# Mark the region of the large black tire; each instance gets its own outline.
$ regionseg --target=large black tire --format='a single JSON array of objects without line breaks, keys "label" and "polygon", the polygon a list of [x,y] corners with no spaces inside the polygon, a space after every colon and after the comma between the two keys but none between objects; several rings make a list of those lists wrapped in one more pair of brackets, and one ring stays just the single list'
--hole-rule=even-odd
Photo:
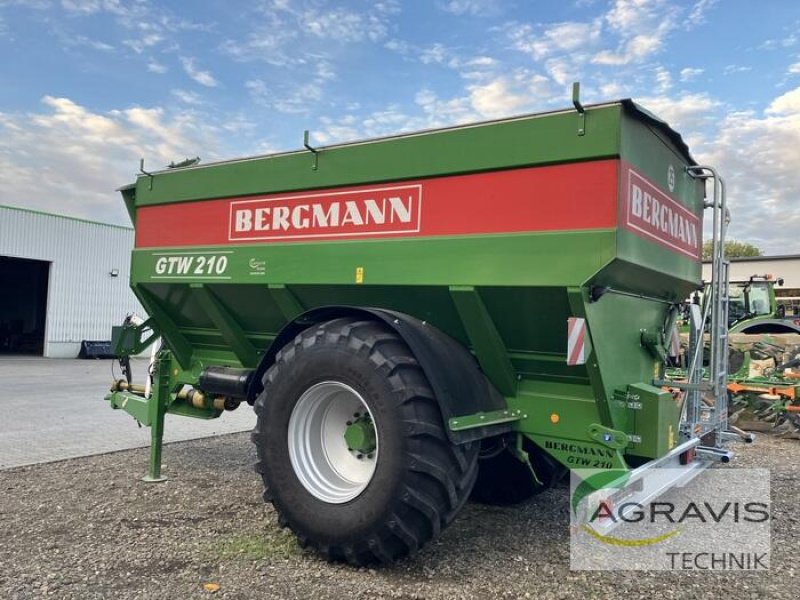
[{"label": "large black tire", "polygon": [[524,448],[528,455],[540,484],[533,477],[528,466],[518,459],[509,447],[509,440],[503,437],[484,439],[479,457],[479,472],[472,494],[472,499],[477,502],[490,505],[510,505],[522,502],[549,489],[559,481],[566,471],[550,457],[530,443],[526,443]]},{"label": "large black tire", "polygon": [[[301,333],[278,353],[275,362],[263,378],[264,389],[254,404],[258,422],[252,436],[259,456],[256,468],[265,483],[264,499],[275,506],[280,524],[293,530],[302,546],[314,548],[330,560],[344,560],[354,565],[387,564],[415,552],[447,527],[468,498],[477,476],[478,442],[456,446],[448,440],[440,410],[424,373],[404,341],[383,323],[343,318],[316,325]],[[332,498],[325,496],[329,488],[317,486],[306,465],[314,462],[316,454],[300,454],[317,442],[314,433],[318,420],[327,419],[319,429],[328,433],[339,396],[327,395],[328,405],[311,404],[320,390],[338,386],[356,394],[368,410],[378,440],[374,458],[374,471],[365,482],[363,490],[343,484],[356,497]],[[331,447],[318,454],[326,456],[320,467],[328,474],[329,456],[341,457],[341,448]],[[309,439],[299,442],[289,432],[309,431]],[[294,410],[296,406],[320,406],[310,411]],[[351,465],[345,455],[343,470]],[[295,423],[310,423],[304,430]],[[341,423],[342,437],[347,424]]]}]

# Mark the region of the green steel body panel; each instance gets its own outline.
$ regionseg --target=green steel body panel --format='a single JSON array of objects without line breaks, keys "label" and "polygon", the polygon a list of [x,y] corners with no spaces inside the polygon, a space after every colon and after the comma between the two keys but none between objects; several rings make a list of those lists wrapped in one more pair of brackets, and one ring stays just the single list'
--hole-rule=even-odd
[{"label": "green steel body panel", "polygon": [[577,122],[574,111],[568,111],[404,136],[319,149],[318,169],[312,169],[315,160],[310,152],[302,151],[156,173],[151,182],[148,176],[138,177],[135,190],[136,207],[149,205],[221,197],[227,197],[310,189],[428,177],[611,157],[619,154],[619,123],[621,106],[615,104],[591,111],[587,118],[588,135],[576,137]]},{"label": "green steel body panel", "polygon": [[[135,223],[138,211],[175,207],[190,210],[208,201],[378,183],[435,180],[446,186],[451,176],[497,172],[511,174],[530,167],[600,165],[602,161],[616,161],[613,198],[616,222],[546,231],[491,232],[465,235],[404,235],[351,239],[300,239],[218,243],[139,245],[132,254],[131,287],[157,324],[174,357],[175,376],[166,387],[173,397],[180,385],[198,385],[191,375],[208,365],[255,367],[283,327],[303,312],[323,306],[371,306],[399,311],[429,322],[470,348],[488,378],[506,399],[513,418],[494,413],[488,417],[508,423],[566,466],[625,467],[625,455],[654,455],[668,451],[669,432],[677,431],[679,412],[666,405],[673,400],[652,387],[644,410],[635,414],[620,397],[632,389],[644,389],[663,375],[663,366],[642,341],[644,332],[661,344],[670,308],[698,287],[701,275],[700,257],[655,238],[682,227],[678,246],[693,243],[688,227],[702,231],[703,185],[685,174],[685,166],[695,164],[678,134],[627,100],[586,109],[584,132],[573,110],[319,149],[318,154],[296,152],[180,169],[143,176],[121,191]],[[585,319],[585,361],[568,365],[567,319]],[[645,208],[661,211],[650,232],[641,233],[623,211],[641,211],[642,189],[662,200]],[[469,211],[491,199],[465,196],[458,210]],[[565,210],[560,203],[542,201],[548,212]],[[200,227],[187,211],[185,228]],[[628,184],[634,175],[643,181],[635,190]],[[482,415],[463,415],[472,427]],[[600,288],[607,292],[592,301],[592,290]],[[587,208],[601,199],[581,198]]]}]

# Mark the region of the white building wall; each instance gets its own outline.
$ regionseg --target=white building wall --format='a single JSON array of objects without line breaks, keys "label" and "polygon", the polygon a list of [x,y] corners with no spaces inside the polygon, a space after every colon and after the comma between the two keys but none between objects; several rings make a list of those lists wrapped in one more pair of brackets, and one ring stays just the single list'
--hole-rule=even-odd
[{"label": "white building wall", "polygon": [[[800,289],[800,255],[740,258],[731,260],[730,275],[730,280],[745,280],[754,275],[760,275],[771,274],[784,279],[784,289]],[[711,276],[711,268],[710,263],[703,263],[703,280],[710,281]]]},{"label": "white building wall", "polygon": [[[46,261],[50,262],[44,354],[48,357],[76,357],[82,340],[110,340],[112,326],[120,324],[128,313],[145,314],[129,287],[131,251],[133,247],[133,229],[97,223],[9,207],[0,206],[0,255],[5,256]],[[113,278],[110,274],[115,268],[119,275]]]}]

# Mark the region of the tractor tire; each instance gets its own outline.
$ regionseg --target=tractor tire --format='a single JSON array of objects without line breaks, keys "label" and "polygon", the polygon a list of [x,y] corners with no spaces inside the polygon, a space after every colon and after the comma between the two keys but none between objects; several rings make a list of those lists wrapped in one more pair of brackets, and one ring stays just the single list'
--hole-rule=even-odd
[{"label": "tractor tire", "polygon": [[478,442],[456,445],[449,441],[437,401],[422,369],[403,340],[383,323],[343,318],[310,327],[281,349],[263,379],[264,389],[255,402],[257,421],[252,437],[257,449],[256,471],[263,477],[264,497],[277,511],[279,523],[295,532],[301,546],[315,549],[331,561],[345,561],[354,565],[387,564],[414,553],[450,523],[468,498],[477,476]]},{"label": "tractor tire", "polygon": [[541,483],[537,482],[533,477],[528,466],[517,458],[507,444],[505,438],[491,438],[483,441],[478,464],[479,468],[478,475],[471,497],[473,501],[487,505],[506,506],[520,503],[549,489],[559,481],[566,471],[549,456],[529,443],[525,443],[525,449],[528,453],[534,470]]}]

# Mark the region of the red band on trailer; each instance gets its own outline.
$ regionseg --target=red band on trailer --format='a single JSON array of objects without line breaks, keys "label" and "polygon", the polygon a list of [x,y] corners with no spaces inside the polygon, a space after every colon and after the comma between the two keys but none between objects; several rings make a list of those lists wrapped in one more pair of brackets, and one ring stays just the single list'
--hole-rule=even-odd
[{"label": "red band on trailer", "polygon": [[136,247],[140,248],[374,238],[385,238],[580,230],[614,228],[617,223],[617,159],[423,179],[379,185],[357,186],[282,194],[185,202],[140,207],[137,212]]}]

